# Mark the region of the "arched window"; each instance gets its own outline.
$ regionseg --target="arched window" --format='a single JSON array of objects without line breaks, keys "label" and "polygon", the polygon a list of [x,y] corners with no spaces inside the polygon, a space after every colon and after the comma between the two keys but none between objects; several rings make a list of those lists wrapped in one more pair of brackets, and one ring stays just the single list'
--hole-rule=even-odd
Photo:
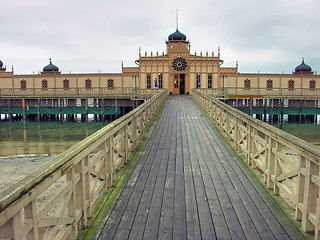
[{"label": "arched window", "polygon": [[269,79],[268,81],[267,79],[267,82],[266,86],[268,90],[272,89],[273,87],[273,80]]},{"label": "arched window", "polygon": [[147,75],[147,88],[150,89],[151,87],[151,75],[149,72]]},{"label": "arched window", "polygon": [[162,73],[160,73],[158,77],[158,88],[161,88],[162,90],[163,86],[163,80]]},{"label": "arched window", "polygon": [[21,80],[21,89],[26,89],[27,88],[26,81],[25,80]]},{"label": "arched window", "polygon": [[244,88],[246,89],[250,89],[251,81],[248,79],[244,81]]},{"label": "arched window", "polygon": [[63,79],[63,87],[65,90],[69,89],[70,85],[69,87],[69,80],[65,79],[64,81]]},{"label": "arched window", "polygon": [[210,72],[208,75],[208,88],[212,88],[212,75]]},{"label": "arched window", "polygon": [[201,79],[200,74],[197,74],[196,77],[196,88],[201,88]]},{"label": "arched window", "polygon": [[174,86],[174,88],[178,88],[179,87],[178,78],[179,78],[178,75],[175,75]]},{"label": "arched window", "polygon": [[288,88],[289,90],[293,90],[294,88],[294,80],[289,80],[288,83]]},{"label": "arched window", "polygon": [[43,90],[47,90],[48,88],[48,81],[46,80],[42,80],[42,88]]},{"label": "arched window", "polygon": [[85,88],[87,89],[91,89],[92,87],[92,83],[90,79],[86,79],[88,80],[85,80]]},{"label": "arched window", "polygon": [[110,89],[114,88],[114,80],[112,79],[108,79],[108,88]]},{"label": "arched window", "polygon": [[309,90],[310,90],[314,91],[316,87],[316,82],[313,80],[312,79],[309,83]]}]

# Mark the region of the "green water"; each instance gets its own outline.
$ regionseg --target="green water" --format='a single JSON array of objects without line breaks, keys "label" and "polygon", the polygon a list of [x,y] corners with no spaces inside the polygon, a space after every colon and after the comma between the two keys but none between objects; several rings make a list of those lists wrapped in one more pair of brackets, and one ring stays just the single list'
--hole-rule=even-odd
[{"label": "green water", "polygon": [[7,156],[31,154],[35,154],[39,155],[46,154],[57,154],[61,153],[76,143],[87,137],[107,124],[92,122],[88,123],[76,122],[62,122],[64,123],[56,122],[25,122],[27,123],[19,122],[0,121],[0,156]]},{"label": "green water", "polygon": [[[31,154],[35,154],[39,155],[46,154],[57,154],[61,153],[76,143],[80,141],[107,124],[106,122],[105,124],[94,122],[85,123],[79,122],[62,122],[64,123],[56,122],[26,122],[25,124],[22,122],[16,122],[0,121],[0,156],[7,156]],[[303,139],[316,145],[320,145],[320,124],[300,124],[286,123],[282,125],[274,124],[274,126]]]},{"label": "green water", "polygon": [[286,132],[291,134],[316,145],[320,145],[320,124],[303,124],[289,123],[285,123],[281,125],[279,124],[273,124],[273,126],[274,126],[281,129]]}]

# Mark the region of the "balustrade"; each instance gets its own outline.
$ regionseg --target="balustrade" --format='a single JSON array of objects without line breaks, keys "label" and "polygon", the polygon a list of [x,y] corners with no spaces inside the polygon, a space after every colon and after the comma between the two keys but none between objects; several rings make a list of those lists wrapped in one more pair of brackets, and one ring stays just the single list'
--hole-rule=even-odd
[{"label": "balustrade", "polygon": [[235,88],[231,87],[227,87],[223,89],[219,88],[203,88],[197,90],[207,95],[217,97],[231,98],[240,97],[252,97],[271,98],[275,98],[279,97],[284,98],[304,98],[319,99],[320,92],[320,88],[295,88],[291,89],[285,88],[243,88],[239,87]]},{"label": "balustrade", "polygon": [[148,98],[164,90],[162,89],[142,89],[131,87],[115,87],[113,88],[70,88],[66,89],[62,88],[49,88],[45,89],[39,88],[32,88],[22,89],[14,88],[16,89],[8,88],[4,88],[0,89],[0,98],[20,98],[22,97],[27,98],[56,97],[60,98],[62,97],[67,98],[71,98],[75,97],[78,98],[82,97],[84,98],[89,97],[93,98],[95,97],[99,98],[108,97],[112,97],[116,96],[119,97],[138,98],[136,97],[143,98]]}]

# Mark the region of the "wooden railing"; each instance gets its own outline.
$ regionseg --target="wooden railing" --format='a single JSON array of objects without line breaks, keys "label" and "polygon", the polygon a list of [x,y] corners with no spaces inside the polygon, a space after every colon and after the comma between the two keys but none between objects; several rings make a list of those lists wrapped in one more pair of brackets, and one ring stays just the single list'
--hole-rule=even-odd
[{"label": "wooden railing", "polygon": [[83,228],[87,225],[87,221],[91,216],[91,207],[100,193],[105,193],[111,185],[117,171],[121,167],[126,163],[129,152],[134,150],[136,143],[140,139],[167,98],[168,91],[164,90],[134,110],[103,128],[72,147],[22,180],[0,193],[0,239],[76,239],[78,228]]},{"label": "wooden railing", "polygon": [[283,131],[265,123],[237,110],[226,104],[212,97],[206,95],[197,90],[193,90],[192,95],[193,99],[203,110],[215,124],[219,130],[225,135],[236,151],[245,156],[246,161],[252,168],[257,169],[263,174],[264,180],[268,189],[272,189],[275,195],[280,194],[295,210],[295,214],[296,220],[302,221],[302,229],[306,232],[315,232],[315,240],[319,237],[320,201],[319,197],[320,183],[319,169],[320,161],[320,149],[309,143]]},{"label": "wooden railing", "polygon": [[210,88],[196,89],[208,95],[220,98],[224,97],[224,98],[247,97],[275,98],[303,98],[320,99],[320,88],[316,88],[312,89],[308,88],[295,88],[291,89],[285,88],[241,88],[240,87],[236,88],[232,88],[228,87],[229,88]]},{"label": "wooden railing", "polygon": [[62,88],[50,88],[46,89],[38,88],[29,88],[25,89],[11,88],[6,88],[0,89],[0,98],[39,98],[43,97],[50,98],[103,98],[117,97],[120,98],[149,98],[154,95],[164,90],[162,89],[142,89],[131,87],[116,87],[114,88],[70,88],[66,89]]}]

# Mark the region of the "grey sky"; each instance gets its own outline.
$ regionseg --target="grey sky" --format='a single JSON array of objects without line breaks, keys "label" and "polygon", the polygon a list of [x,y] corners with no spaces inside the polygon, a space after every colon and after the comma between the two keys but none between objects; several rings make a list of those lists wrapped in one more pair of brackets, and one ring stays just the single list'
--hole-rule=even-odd
[{"label": "grey sky", "polygon": [[12,0],[8,1],[0,0],[0,58],[10,71],[13,64],[16,74],[37,72],[50,62],[47,58],[52,58],[54,64],[58,66],[63,73],[74,72],[78,73],[93,72],[121,72],[121,61],[124,61],[124,66],[135,66],[134,61],[138,59],[139,47],[150,55],[151,50],[155,53],[165,51],[165,39],[176,30],[176,9],[179,8],[179,30],[186,35],[191,44],[191,53],[203,51],[217,54],[218,45],[221,47],[221,58],[225,61],[223,67],[234,67],[237,60],[239,64],[239,72],[283,73],[291,73],[304,56],[305,63],[311,66],[314,71],[320,72],[320,0],[314,0],[223,0],[187,0],[183,1],[177,0],[148,1],[144,0],[93,0],[89,1],[77,0],[57,0],[53,1],[41,0]]}]

